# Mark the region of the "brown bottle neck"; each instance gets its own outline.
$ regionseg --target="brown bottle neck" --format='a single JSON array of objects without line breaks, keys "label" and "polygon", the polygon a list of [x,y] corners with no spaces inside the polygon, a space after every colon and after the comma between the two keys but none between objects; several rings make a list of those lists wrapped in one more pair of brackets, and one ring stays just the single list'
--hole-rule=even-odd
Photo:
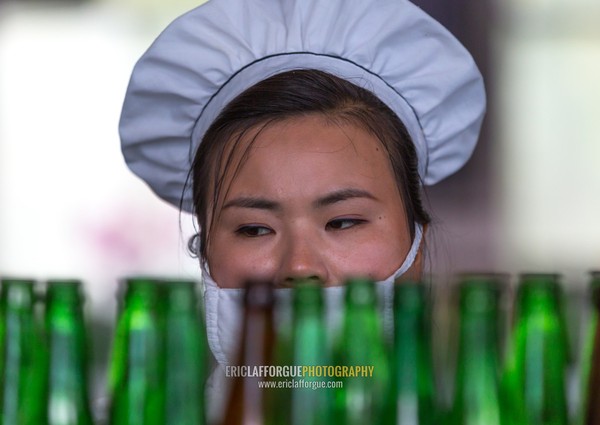
[{"label": "brown bottle neck", "polygon": [[[595,331],[592,355],[590,361],[590,373],[587,388],[587,409],[585,415],[585,425],[600,425],[600,323],[597,322]],[[600,307],[597,303],[594,306],[596,315],[600,317]]]}]

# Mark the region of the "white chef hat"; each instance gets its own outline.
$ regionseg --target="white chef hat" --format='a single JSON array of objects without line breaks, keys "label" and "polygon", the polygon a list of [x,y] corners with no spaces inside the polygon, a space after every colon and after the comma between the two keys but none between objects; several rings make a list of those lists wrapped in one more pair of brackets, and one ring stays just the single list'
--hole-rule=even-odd
[{"label": "white chef hat", "polygon": [[407,0],[212,0],[177,19],[166,28],[136,64],[127,91],[120,122],[120,133],[124,157],[130,169],[149,184],[158,196],[187,211],[193,211],[188,177],[196,150],[209,126],[227,104],[247,88],[275,74],[296,69],[318,69],[348,80],[371,91],[394,111],[405,125],[416,147],[420,178],[428,185],[436,183],[461,168],[471,155],[477,141],[485,109],[485,93],[481,75],[469,53],[443,26]]}]

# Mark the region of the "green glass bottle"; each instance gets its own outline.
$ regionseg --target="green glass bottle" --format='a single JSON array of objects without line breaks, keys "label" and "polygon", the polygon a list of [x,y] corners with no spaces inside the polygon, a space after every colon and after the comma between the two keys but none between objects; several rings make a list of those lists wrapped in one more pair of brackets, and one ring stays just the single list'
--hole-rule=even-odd
[{"label": "green glass bottle", "polygon": [[164,413],[165,391],[164,363],[163,298],[162,290],[156,280],[144,277],[127,279],[122,308],[118,318],[114,339],[108,386],[110,401],[109,421],[111,425],[165,425]]},{"label": "green glass bottle", "polygon": [[268,415],[266,411],[266,403],[265,390],[258,383],[262,381],[268,381],[264,377],[258,376],[250,371],[256,366],[269,366],[273,364],[273,357],[275,334],[273,319],[275,301],[273,287],[270,281],[247,281],[244,297],[244,309],[243,328],[236,366],[248,367],[251,376],[245,376],[241,373],[234,379],[226,408],[222,425],[262,425],[268,422]]},{"label": "green glass bottle", "polygon": [[580,414],[577,422],[582,425],[600,425],[600,271],[591,272],[591,281],[589,290],[590,294],[590,313],[588,321],[588,329],[583,350],[581,374],[582,387],[580,409]]},{"label": "green glass bottle", "polygon": [[376,424],[383,425],[394,423],[394,416],[391,369],[388,348],[384,342],[381,318],[378,314],[376,293],[374,283],[368,279],[350,279],[346,285],[344,319],[342,323],[341,338],[338,342],[335,354],[335,364],[347,367],[348,374],[341,379],[343,387],[335,390],[335,419],[334,423],[348,425]]},{"label": "green glass bottle", "polygon": [[568,425],[568,415],[565,382],[566,367],[568,360],[568,347],[565,338],[565,327],[561,311],[561,290],[558,274],[525,274],[521,276],[515,303],[514,322],[511,344],[508,354],[505,375],[505,390],[510,399],[510,406],[508,410],[511,414],[513,423],[528,425]]},{"label": "green glass bottle", "polygon": [[396,425],[432,425],[437,423],[437,409],[435,397],[435,386],[431,345],[430,312],[430,301],[427,295],[427,289],[425,285],[419,282],[402,281],[396,284],[394,290],[394,348],[393,353],[394,385],[396,416]]},{"label": "green glass bottle", "polygon": [[331,402],[331,394],[324,388],[314,389],[326,382],[323,376],[316,377],[314,366],[329,365],[328,351],[324,318],[324,304],[322,290],[322,283],[315,279],[296,279],[290,287],[277,292],[275,316],[276,324],[276,341],[274,355],[274,365],[289,368],[294,366],[313,367],[312,373],[302,376],[293,368],[293,376],[282,374],[272,379],[273,388],[266,389],[266,403],[267,423],[271,425],[290,424],[306,424],[331,423],[328,408]]},{"label": "green glass bottle", "polygon": [[[273,365],[279,367],[288,367],[294,364],[294,356],[292,348],[294,331],[293,325],[292,288],[285,288],[275,292],[275,302],[273,315],[274,325],[274,343],[272,357]],[[291,405],[293,388],[289,385],[293,378],[280,374],[276,376],[269,377],[269,388],[265,388],[263,393],[265,418],[264,425],[274,425],[291,424],[292,418],[292,409]]]},{"label": "green glass bottle", "polygon": [[35,315],[35,308],[34,281],[26,279],[3,279],[0,298],[1,345],[0,370],[0,425],[38,425],[44,423],[44,396],[46,365],[46,351],[40,327]]},{"label": "green glass bottle", "polygon": [[201,425],[205,423],[204,385],[206,378],[208,361],[206,335],[199,313],[198,300],[195,281],[166,281],[165,338],[166,378],[165,397],[166,424],[173,425]]},{"label": "green glass bottle", "polygon": [[[324,321],[324,305],[322,284],[314,280],[303,280],[295,283],[293,291],[292,365],[310,367],[331,365],[328,353],[327,331]],[[332,395],[330,389],[322,387],[327,385],[328,380],[322,376],[318,377],[308,369],[306,376],[295,378],[296,384],[291,392],[290,409],[291,419],[288,423],[292,425],[309,425],[328,424],[332,423],[331,413]]]},{"label": "green glass bottle", "polygon": [[501,363],[499,345],[499,319],[500,283],[495,277],[482,275],[467,275],[462,277],[459,288],[459,347],[455,377],[454,401],[450,411],[448,423],[454,425],[507,425],[509,420],[505,417],[506,405],[501,393],[500,378]]},{"label": "green glass bottle", "polygon": [[90,406],[88,386],[88,359],[87,338],[83,308],[83,296],[81,292],[81,282],[76,280],[54,280],[47,283],[45,323],[49,352],[49,366],[46,414],[48,425],[92,425],[93,421]]}]

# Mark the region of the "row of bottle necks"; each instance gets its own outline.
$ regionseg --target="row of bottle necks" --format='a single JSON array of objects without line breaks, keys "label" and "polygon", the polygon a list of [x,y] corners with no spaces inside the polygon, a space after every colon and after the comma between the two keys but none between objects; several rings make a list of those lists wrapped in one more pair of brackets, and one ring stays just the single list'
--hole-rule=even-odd
[{"label": "row of bottle necks", "polygon": [[[507,291],[506,276],[493,274],[462,274],[456,287],[457,346],[452,372],[452,396],[446,401],[439,393],[440,372],[434,365],[432,337],[434,306],[429,285],[418,282],[396,282],[390,312],[382,311],[375,284],[367,279],[351,279],[345,284],[341,318],[334,328],[327,318],[327,293],[317,281],[304,280],[293,283],[291,304],[279,305],[271,282],[247,282],[236,362],[244,368],[228,368],[226,403],[222,411],[210,417],[219,424],[343,424],[600,425],[600,272],[591,274],[588,301],[590,314],[585,322],[585,341],[576,360],[565,323],[563,289],[558,275],[540,274],[522,275],[512,301],[510,333],[504,341],[500,335],[505,313],[501,306]],[[106,412],[92,412],[89,388],[89,330],[86,324],[82,283],[77,280],[48,280],[42,297],[34,280],[3,278],[0,297],[0,425],[70,425],[107,423],[113,425],[193,425],[210,423],[205,387],[212,364],[195,281],[136,277],[124,279],[119,293],[116,326],[112,336],[110,362],[106,378],[106,391],[109,401]],[[579,380],[578,399],[569,410],[566,376],[576,363]],[[290,322],[277,320],[277,309],[290,309]],[[391,329],[384,329],[387,313],[391,313]]]}]

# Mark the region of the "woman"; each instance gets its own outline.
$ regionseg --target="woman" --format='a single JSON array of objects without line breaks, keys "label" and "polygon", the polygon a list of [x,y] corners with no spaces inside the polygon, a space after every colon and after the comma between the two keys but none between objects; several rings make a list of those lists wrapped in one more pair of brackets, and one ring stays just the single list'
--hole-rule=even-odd
[{"label": "woman", "polygon": [[389,304],[393,280],[401,275],[419,279],[422,270],[423,232],[430,220],[421,203],[421,184],[434,184],[464,165],[476,143],[486,105],[481,76],[469,54],[442,26],[406,0],[213,0],[173,22],[137,63],[128,89],[120,124],[123,151],[129,167],[147,182],[160,197],[196,215],[200,229],[197,250],[203,267],[208,338],[219,365],[231,363],[237,339],[241,285],[250,277],[266,278],[285,288],[294,278],[305,277],[320,279],[333,295],[338,287],[348,276],[368,276],[379,282],[385,304]]}]

